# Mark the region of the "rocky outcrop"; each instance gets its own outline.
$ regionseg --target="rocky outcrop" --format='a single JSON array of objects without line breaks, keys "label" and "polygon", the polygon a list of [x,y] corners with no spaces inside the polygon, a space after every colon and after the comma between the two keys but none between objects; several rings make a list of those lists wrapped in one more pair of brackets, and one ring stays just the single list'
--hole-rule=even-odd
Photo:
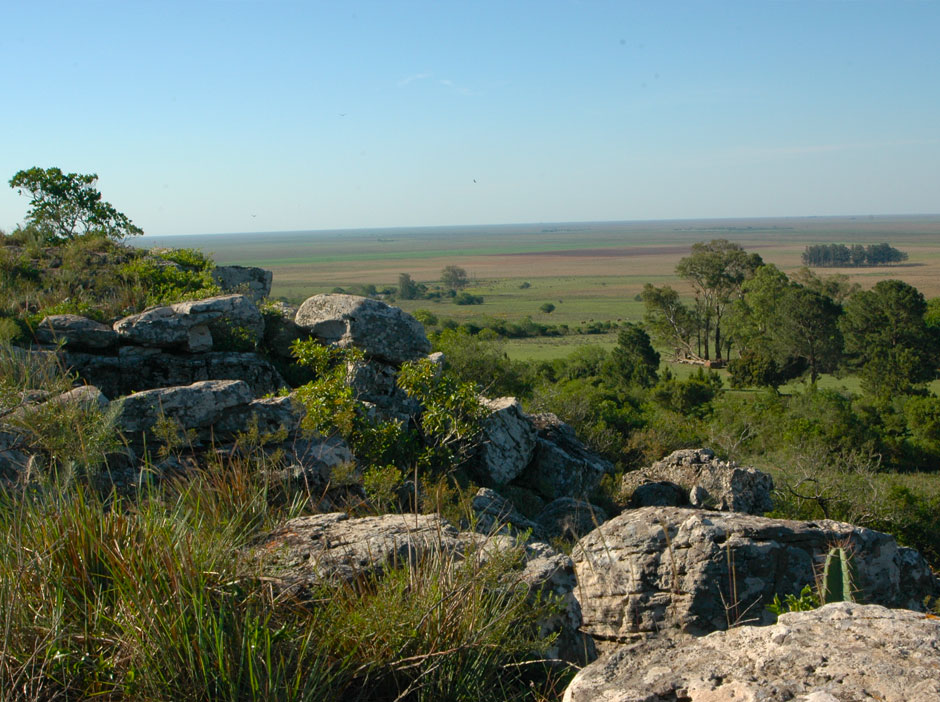
[{"label": "rocky outcrop", "polygon": [[688,497],[681,503],[703,508],[751,514],[762,514],[773,509],[772,497],[773,481],[769,475],[755,469],[716,459],[712,450],[703,448],[678,450],[649,467],[628,473],[624,476],[620,491],[626,497],[630,497],[639,488],[647,483],[670,482],[682,488]]},{"label": "rocky outcrop", "polygon": [[36,338],[40,343],[49,344],[55,344],[62,343],[66,348],[98,351],[108,349],[118,345],[118,336],[111,327],[78,315],[70,314],[48,315],[36,327]]},{"label": "rocky outcrop", "polygon": [[514,536],[527,533],[531,534],[533,538],[541,540],[545,538],[542,532],[542,528],[535,522],[528,519],[517,510],[512,502],[489,488],[480,488],[474,496],[471,505],[476,520],[475,529],[478,533],[489,535],[494,534],[502,534]]},{"label": "rocky outcrop", "polygon": [[254,398],[247,383],[239,380],[213,380],[194,383],[188,386],[162,388],[144,391],[116,400],[116,426],[128,435],[135,435],[151,430],[158,421],[165,417],[177,421],[182,429],[208,429],[222,420],[227,411],[237,407],[248,405]]},{"label": "rocky outcrop", "polygon": [[355,347],[363,350],[367,357],[394,365],[422,357],[430,351],[430,345],[422,324],[402,310],[373,299],[343,294],[319,294],[307,299],[298,310],[294,320],[297,325],[324,343],[334,344],[340,347]]},{"label": "rocky outcrop", "polygon": [[257,267],[249,267],[234,265],[227,266],[217,266],[211,270],[211,276],[214,282],[226,293],[238,293],[246,295],[251,300],[256,302],[269,297],[273,278],[273,272]]},{"label": "rocky outcrop", "polygon": [[783,614],[775,625],[764,627],[740,627],[702,637],[640,642],[616,650],[581,670],[565,691],[564,702],[593,702],[600,699],[621,702],[702,702],[791,700],[795,702],[841,702],[872,700],[887,702],[934,702],[940,699],[940,620],[920,613],[852,603],[833,603],[816,610]]},{"label": "rocky outcrop", "polygon": [[536,442],[536,432],[529,418],[523,411],[518,401],[510,396],[491,400],[482,399],[482,403],[489,413],[483,423],[483,432],[478,454],[479,469],[492,484],[500,485],[510,482],[524,470],[532,458]]},{"label": "rocky outcrop", "polygon": [[603,509],[588,502],[569,497],[562,497],[549,503],[539,515],[536,520],[542,534],[550,541],[561,539],[570,543],[589,533],[607,520],[607,514]]},{"label": "rocky outcrop", "polygon": [[597,528],[579,541],[573,552],[586,630],[596,637],[614,641],[628,641],[638,633],[674,628],[694,634],[705,634],[740,622],[768,624],[772,617],[765,608],[775,595],[796,594],[807,584],[814,584],[822,557],[834,543],[846,544],[855,553],[858,601],[920,610],[925,597],[937,595],[937,582],[923,558],[911,550],[899,547],[891,535],[835,521],[806,522],[770,519],[749,515],[665,507],[649,507],[627,511]]},{"label": "rocky outcrop", "polygon": [[196,382],[210,380],[245,380],[255,396],[267,395],[285,387],[286,383],[279,373],[267,360],[253,352],[213,352],[194,354],[173,353],[151,348],[125,346],[115,355],[102,355],[83,353],[65,353],[62,357],[64,366],[78,374],[83,380],[100,388],[108,397],[115,398],[139,391],[164,387],[188,385]]},{"label": "rocky outcrop", "polygon": [[532,415],[531,420],[537,432],[536,447],[530,464],[519,476],[516,481],[519,485],[533,490],[549,501],[562,497],[581,497],[589,495],[599,484],[603,474],[614,470],[613,464],[589,450],[577,437],[573,429],[552,413]]},{"label": "rocky outcrop", "polygon": [[210,351],[214,345],[209,324],[222,318],[229,329],[242,329],[258,338],[263,334],[264,326],[261,314],[249,298],[243,295],[225,295],[200,300],[183,302],[168,306],[155,307],[117,321],[113,326],[114,331],[126,342],[142,346],[178,350],[194,353]]},{"label": "rocky outcrop", "polygon": [[573,592],[576,583],[572,561],[546,544],[535,542],[522,546],[512,537],[462,532],[437,515],[393,514],[353,519],[344,513],[330,513],[292,519],[262,538],[252,552],[264,565],[265,571],[278,588],[300,597],[318,584],[347,582],[398,566],[411,566],[432,558],[434,568],[447,568],[473,557],[482,564],[495,557],[517,556],[516,567],[507,571],[505,586],[525,585],[530,596],[541,600],[550,595],[560,603],[559,611],[540,623],[543,635],[558,634],[553,646],[546,655],[576,662],[586,662],[595,656],[592,641],[579,633],[580,608]]}]

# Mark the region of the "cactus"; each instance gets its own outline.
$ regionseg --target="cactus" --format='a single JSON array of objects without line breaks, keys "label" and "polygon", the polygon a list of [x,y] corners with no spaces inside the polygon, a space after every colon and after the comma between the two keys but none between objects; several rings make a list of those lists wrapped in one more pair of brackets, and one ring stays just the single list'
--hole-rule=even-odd
[{"label": "cactus", "polygon": [[830,548],[826,557],[819,585],[819,599],[821,604],[843,601],[854,602],[855,570],[851,551],[843,545]]}]

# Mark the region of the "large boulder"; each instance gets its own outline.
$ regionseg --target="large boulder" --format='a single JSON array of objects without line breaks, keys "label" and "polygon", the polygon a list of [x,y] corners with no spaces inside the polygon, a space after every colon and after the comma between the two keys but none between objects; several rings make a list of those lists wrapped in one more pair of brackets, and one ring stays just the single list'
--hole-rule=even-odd
[{"label": "large boulder", "polygon": [[482,441],[478,453],[479,467],[488,480],[497,485],[508,483],[518,476],[530,462],[536,443],[536,431],[530,419],[523,411],[519,402],[514,397],[504,397],[491,400],[483,399],[482,404],[489,412],[483,423]]},{"label": "large boulder", "polygon": [[607,514],[602,508],[588,502],[569,497],[561,497],[548,504],[538,516],[536,520],[542,534],[550,541],[561,539],[570,542],[577,540],[589,533],[607,520]]},{"label": "large boulder", "polygon": [[51,344],[62,343],[68,348],[91,350],[95,351],[112,348],[118,344],[118,336],[112,328],[106,325],[78,315],[70,314],[48,315],[37,325],[35,337],[40,343]]},{"label": "large boulder", "polygon": [[614,641],[626,641],[637,634],[675,628],[698,635],[726,628],[733,623],[769,623],[773,617],[765,608],[776,595],[798,594],[804,586],[815,583],[823,558],[833,544],[844,544],[853,551],[857,577],[857,600],[867,603],[914,609],[922,609],[924,598],[938,594],[937,582],[923,558],[910,549],[899,547],[891,535],[831,520],[809,522],[771,519],[750,515],[668,507],[647,507],[627,511],[600,526],[578,542],[572,554],[578,574],[579,592],[587,630],[596,637]]},{"label": "large boulder", "polygon": [[98,387],[106,395],[113,398],[139,391],[172,386],[181,386],[207,380],[244,380],[250,387],[255,397],[272,393],[286,386],[286,382],[270,362],[253,352],[214,352],[195,354],[177,354],[150,348],[127,346],[120,348],[118,354],[108,356],[84,353],[66,353],[62,356],[63,364],[85,381]]},{"label": "large boulder", "polygon": [[576,436],[573,428],[551,413],[545,413],[530,416],[537,433],[536,447],[529,465],[516,480],[518,484],[533,490],[549,501],[564,497],[583,497],[589,495],[598,486],[603,475],[614,470],[613,464],[587,448]]},{"label": "large boulder", "polygon": [[175,419],[183,429],[208,429],[222,420],[226,413],[237,407],[246,406],[254,399],[247,383],[239,380],[212,380],[198,382],[187,386],[152,389],[115,400],[116,413],[116,427],[131,436],[150,431],[162,418]]},{"label": "large boulder", "polygon": [[567,687],[563,702],[592,702],[600,700],[623,702],[703,702],[746,701],[840,702],[878,700],[885,702],[935,702],[940,699],[940,620],[920,613],[852,603],[833,603],[812,611],[784,613],[776,624],[766,627],[740,627],[699,638],[664,639],[640,642],[618,648],[581,670]]},{"label": "large boulder", "polygon": [[462,532],[437,515],[391,514],[353,519],[344,513],[328,513],[292,519],[260,539],[253,550],[275,587],[301,597],[317,584],[340,585],[367,575],[380,574],[389,567],[413,565],[425,559],[438,559],[433,567],[445,568],[471,557],[483,564],[496,557],[502,561],[515,554],[514,567],[507,570],[504,586],[524,585],[532,598],[541,600],[550,595],[560,603],[559,609],[540,623],[543,635],[558,634],[547,656],[583,663],[593,659],[595,652],[592,641],[580,633],[580,608],[574,594],[576,583],[571,559],[543,543],[531,543],[520,546],[513,537]]},{"label": "large boulder", "polygon": [[256,302],[269,297],[273,278],[273,272],[257,267],[249,267],[234,265],[218,266],[211,270],[212,280],[226,293],[241,293]]},{"label": "large boulder", "polygon": [[167,306],[155,307],[119,320],[113,325],[113,329],[124,341],[141,346],[179,350],[195,353],[209,351],[214,347],[210,324],[217,321],[232,330],[240,329],[258,339],[263,335],[264,325],[261,313],[250,299],[243,295],[224,295],[195,301],[187,301]]},{"label": "large boulder", "polygon": [[755,469],[716,459],[712,451],[707,448],[678,450],[649,467],[628,473],[622,478],[621,493],[626,497],[630,497],[641,487],[649,483],[668,482],[680,486],[687,494],[683,503],[702,508],[753,514],[762,514],[773,509],[772,497],[773,483],[771,476]]},{"label": "large boulder", "polygon": [[300,306],[295,317],[296,324],[324,343],[336,345],[340,347],[355,347],[363,350],[368,357],[395,365],[420,358],[430,352],[430,345],[422,324],[402,310],[373,299],[343,294],[320,294],[309,298]]},{"label": "large boulder", "polygon": [[528,533],[534,538],[541,540],[545,538],[542,532],[542,528],[535,522],[527,518],[517,510],[511,501],[489,488],[484,487],[479,489],[472,499],[471,506],[475,519],[474,529],[479,533],[486,534],[503,534],[513,536]]}]

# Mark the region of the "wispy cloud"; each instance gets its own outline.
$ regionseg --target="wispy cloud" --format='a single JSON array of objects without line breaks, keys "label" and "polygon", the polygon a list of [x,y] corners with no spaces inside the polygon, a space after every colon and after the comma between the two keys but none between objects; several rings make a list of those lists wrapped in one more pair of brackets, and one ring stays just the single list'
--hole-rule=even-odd
[{"label": "wispy cloud", "polygon": [[398,81],[397,85],[401,87],[402,86],[406,86],[414,82],[428,79],[432,77],[432,73],[418,73],[406,77]]}]

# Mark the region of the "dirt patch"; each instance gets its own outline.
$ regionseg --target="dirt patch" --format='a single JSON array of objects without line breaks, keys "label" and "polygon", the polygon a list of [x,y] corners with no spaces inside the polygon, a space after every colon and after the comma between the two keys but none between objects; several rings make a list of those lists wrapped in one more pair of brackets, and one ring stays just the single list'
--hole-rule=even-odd
[{"label": "dirt patch", "polygon": [[691,247],[684,245],[677,245],[673,246],[643,247],[629,247],[555,250],[548,251],[489,254],[493,257],[620,257],[651,255],[678,254],[685,255],[691,253]]}]

